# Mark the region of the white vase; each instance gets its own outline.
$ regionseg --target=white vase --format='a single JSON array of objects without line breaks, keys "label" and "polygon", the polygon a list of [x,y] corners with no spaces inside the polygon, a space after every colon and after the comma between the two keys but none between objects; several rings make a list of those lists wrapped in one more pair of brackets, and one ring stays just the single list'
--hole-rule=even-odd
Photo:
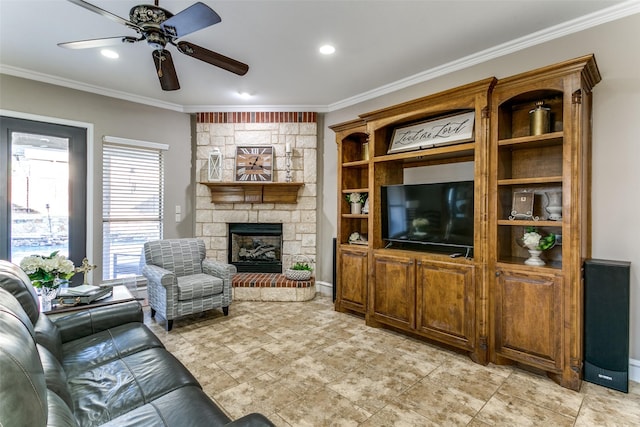
[{"label": "white vase", "polygon": [[351,214],[361,214],[362,210],[362,204],[359,202],[355,203],[351,203]]},{"label": "white vase", "polygon": [[551,191],[545,193],[547,200],[547,205],[545,208],[549,215],[549,219],[554,221],[558,221],[562,220],[562,191]]},{"label": "white vase", "polygon": [[536,266],[544,266],[545,262],[540,258],[540,256],[542,252],[541,250],[532,249],[528,249],[530,256],[524,263],[527,265]]}]

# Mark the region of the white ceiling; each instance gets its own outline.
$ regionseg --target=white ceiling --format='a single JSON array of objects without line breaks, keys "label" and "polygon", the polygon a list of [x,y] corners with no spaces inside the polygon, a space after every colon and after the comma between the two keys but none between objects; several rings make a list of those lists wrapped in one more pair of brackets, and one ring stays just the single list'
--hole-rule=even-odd
[{"label": "white ceiling", "polygon": [[[163,92],[155,74],[150,47],[144,42],[115,46],[121,57],[116,62],[102,57],[98,49],[72,50],[56,46],[59,42],[137,34],[130,29],[64,0],[0,0],[0,72],[186,112],[232,109],[237,110],[257,107],[289,110],[328,111],[375,94],[389,87],[398,87],[426,79],[438,70],[460,68],[497,55],[638,11],[638,1],[602,0],[467,0],[412,0],[340,0],[203,0],[222,17],[222,22],[186,36],[186,40],[246,63],[251,67],[245,76],[239,76],[186,56],[170,47],[181,86],[179,91]],[[89,0],[95,5],[127,19],[132,6],[153,0]],[[196,1],[160,0],[160,6],[176,14]],[[334,44],[338,52],[331,56],[321,56],[317,49],[324,43]],[[250,100],[241,99],[237,94],[243,90],[254,95]]]}]

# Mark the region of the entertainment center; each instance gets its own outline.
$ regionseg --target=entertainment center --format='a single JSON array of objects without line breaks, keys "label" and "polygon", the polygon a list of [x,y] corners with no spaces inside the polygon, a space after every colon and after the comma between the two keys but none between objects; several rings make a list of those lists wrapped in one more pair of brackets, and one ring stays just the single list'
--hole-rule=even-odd
[{"label": "entertainment center", "polygon": [[[360,313],[370,327],[388,327],[466,351],[476,363],[521,364],[542,370],[562,386],[576,390],[580,388],[582,369],[582,262],[591,255],[590,224],[591,89],[601,80],[593,55],[589,55],[503,79],[490,78],[394,106],[360,115],[356,120],[330,126],[335,133],[338,147],[338,193],[336,310]],[[555,246],[544,252],[545,266],[524,264],[529,252],[522,245],[522,236],[533,227],[539,234],[558,236]],[[472,164],[473,180],[461,176],[434,182],[408,182],[407,175],[453,164]],[[345,196],[354,192],[367,194],[368,213],[351,213]],[[473,122],[460,139],[454,133]],[[431,142],[446,131],[445,143]],[[353,233],[363,237],[354,245]]]}]

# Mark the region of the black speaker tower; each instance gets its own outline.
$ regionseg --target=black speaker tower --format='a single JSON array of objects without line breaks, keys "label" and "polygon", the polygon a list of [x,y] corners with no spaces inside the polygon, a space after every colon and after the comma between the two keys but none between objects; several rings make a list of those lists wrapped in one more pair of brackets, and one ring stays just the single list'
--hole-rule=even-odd
[{"label": "black speaker tower", "polygon": [[590,382],[627,393],[628,389],[629,349],[629,316],[630,294],[630,262],[591,259],[584,262],[584,352],[585,356],[584,371],[584,380]]}]

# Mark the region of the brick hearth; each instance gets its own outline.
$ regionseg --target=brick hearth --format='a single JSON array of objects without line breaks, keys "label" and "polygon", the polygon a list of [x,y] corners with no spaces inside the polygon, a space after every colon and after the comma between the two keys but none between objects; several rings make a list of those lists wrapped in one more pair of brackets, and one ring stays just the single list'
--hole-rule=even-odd
[{"label": "brick hearth", "polygon": [[315,286],[315,280],[313,277],[307,281],[297,281],[287,279],[283,274],[273,273],[239,273],[234,276],[232,283],[233,289],[233,297],[235,300],[254,301],[306,301],[312,299],[315,295],[316,291]]}]

